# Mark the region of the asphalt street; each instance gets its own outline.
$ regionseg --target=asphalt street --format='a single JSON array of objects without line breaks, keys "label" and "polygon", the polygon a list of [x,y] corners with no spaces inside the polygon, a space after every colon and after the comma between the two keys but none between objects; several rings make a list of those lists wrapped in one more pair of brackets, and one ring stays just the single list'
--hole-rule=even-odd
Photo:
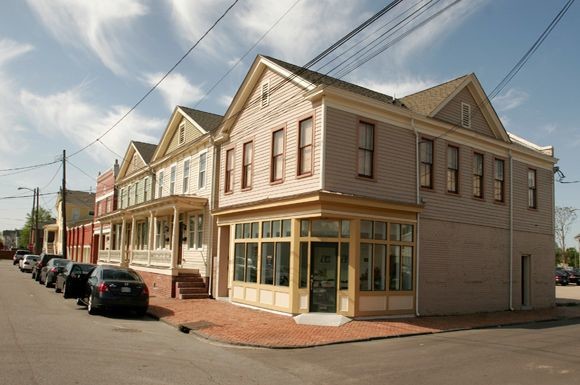
[{"label": "asphalt street", "polygon": [[64,300],[61,295],[31,280],[30,275],[22,273],[8,261],[0,261],[0,385],[57,384],[63,385],[82,384],[371,384],[487,384],[551,384],[580,384],[580,321],[546,322],[514,327],[467,331],[294,350],[272,350],[218,345],[181,332],[163,323],[151,319],[119,314],[91,316],[73,300]]}]

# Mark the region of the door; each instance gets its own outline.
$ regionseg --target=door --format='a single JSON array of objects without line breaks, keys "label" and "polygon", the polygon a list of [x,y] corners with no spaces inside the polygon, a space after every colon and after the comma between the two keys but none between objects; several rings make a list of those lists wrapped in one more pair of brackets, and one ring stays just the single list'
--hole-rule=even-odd
[{"label": "door", "polygon": [[531,260],[531,256],[527,255],[522,255],[521,260],[521,303],[522,307],[527,307],[531,306],[530,299],[530,284]]},{"label": "door", "polygon": [[338,243],[311,242],[311,262],[310,269],[311,273],[310,288],[310,312],[323,312],[336,313],[337,283],[337,271]]},{"label": "door", "polygon": [[65,280],[65,285],[63,294],[65,298],[83,298],[86,290],[87,285],[87,281],[93,270],[87,271],[83,271],[81,267],[77,265],[73,265],[68,275]]}]

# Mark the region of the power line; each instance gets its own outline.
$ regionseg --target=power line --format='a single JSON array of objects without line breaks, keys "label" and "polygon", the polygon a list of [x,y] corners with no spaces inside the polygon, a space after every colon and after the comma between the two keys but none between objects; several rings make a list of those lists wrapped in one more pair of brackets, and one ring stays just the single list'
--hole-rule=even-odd
[{"label": "power line", "polygon": [[115,123],[96,139],[75,152],[68,156],[69,158],[74,156],[85,150],[89,147],[93,145],[121,123],[124,119],[138,107],[176,68],[199,44],[209,33],[227,14],[238,2],[240,0],[234,0],[233,2],[225,11],[210,27],[193,45],[149,90],[123,115]]},{"label": "power line", "polygon": [[[25,170],[34,169],[54,164],[58,162],[60,162],[60,160],[56,160],[56,161],[38,164],[29,166],[25,166],[21,167],[4,169],[0,169],[0,172],[12,171],[16,171]],[[2,175],[0,175],[0,176],[4,176]]]},{"label": "power line", "polygon": [[96,178],[91,176],[82,169],[71,162],[69,161],[71,160],[67,159],[67,163],[72,166],[86,176],[92,180],[90,181],[96,182]]}]

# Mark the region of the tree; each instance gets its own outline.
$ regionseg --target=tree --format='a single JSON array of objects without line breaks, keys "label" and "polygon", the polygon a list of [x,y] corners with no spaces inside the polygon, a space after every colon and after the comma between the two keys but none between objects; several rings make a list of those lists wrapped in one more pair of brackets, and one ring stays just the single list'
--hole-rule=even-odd
[{"label": "tree", "polygon": [[[31,228],[33,228],[35,218],[31,216],[31,212],[26,215],[26,221],[24,226],[21,230],[18,248],[28,248],[30,240]],[[42,207],[39,207],[38,214],[38,230],[41,235],[42,234],[43,225],[53,222],[54,218],[52,217],[50,212]],[[39,235],[39,240],[41,236]]]},{"label": "tree", "polygon": [[566,260],[568,261],[570,266],[577,267],[579,267],[579,258],[580,254],[579,253],[574,246],[570,248],[566,249],[565,256]]},{"label": "tree", "polygon": [[[555,212],[555,235],[558,246],[561,250],[566,250],[566,238],[568,235],[572,225],[575,221],[577,216],[576,212],[578,209],[566,206],[567,207],[556,207]],[[566,265],[568,261],[566,253],[563,253],[564,258],[564,262]]]}]

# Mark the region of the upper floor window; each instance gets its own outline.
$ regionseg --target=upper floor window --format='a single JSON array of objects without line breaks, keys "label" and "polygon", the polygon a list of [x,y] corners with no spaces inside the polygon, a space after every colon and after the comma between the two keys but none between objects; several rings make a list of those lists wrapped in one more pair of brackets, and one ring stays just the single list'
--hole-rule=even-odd
[{"label": "upper floor window", "polygon": [[144,202],[148,201],[149,197],[150,185],[151,181],[152,180],[148,177],[144,179],[143,196],[143,200]]},{"label": "upper floor window", "polygon": [[185,143],[185,122],[183,122],[179,125],[178,140],[178,144],[180,145],[184,143]]},{"label": "upper floor window", "polygon": [[139,181],[135,183],[133,190],[133,204],[138,204],[138,198],[140,186],[140,181]]},{"label": "upper floor window", "polygon": [[358,176],[373,178],[374,136],[374,131],[375,125],[363,122],[359,122],[358,133]]},{"label": "upper floor window", "polygon": [[473,196],[479,198],[483,198],[483,172],[484,156],[479,153],[474,153],[473,160]]},{"label": "upper floor window", "polygon": [[224,184],[225,188],[225,192],[228,193],[233,191],[233,186],[234,182],[233,178],[234,166],[234,149],[226,150],[226,154],[225,177],[225,182]]},{"label": "upper floor window", "polygon": [[495,159],[494,164],[494,200],[500,202],[504,202],[504,161],[499,159]]},{"label": "upper floor window", "polygon": [[172,165],[170,169],[170,178],[169,195],[173,195],[175,192],[176,172],[176,165]]},{"label": "upper floor window", "polygon": [[306,119],[299,122],[299,146],[298,175],[306,175],[312,173],[312,153],[313,131],[313,121],[312,117]]},{"label": "upper floor window", "polygon": [[242,189],[251,188],[252,184],[252,173],[253,151],[253,142],[246,142],[243,147],[243,154],[242,177]]},{"label": "upper floor window", "polygon": [[163,184],[164,174],[163,170],[159,172],[157,180],[157,198],[161,198],[162,197],[163,189]]},{"label": "upper floor window", "polygon": [[198,189],[201,189],[205,187],[206,164],[206,161],[207,153],[205,152],[199,155],[199,162],[198,183]]},{"label": "upper floor window", "polygon": [[189,184],[190,164],[190,159],[186,159],[183,163],[183,174],[182,189],[182,193],[185,194],[188,192],[189,188]]},{"label": "upper floor window", "polygon": [[461,103],[461,126],[465,128],[471,128],[471,105],[470,105],[466,103]]},{"label": "upper floor window", "polygon": [[270,97],[269,90],[269,81],[265,81],[267,82],[262,83],[261,88],[261,107],[265,107],[269,105],[269,95]]},{"label": "upper floor window", "polygon": [[448,146],[447,153],[447,192],[458,193],[458,188],[459,166],[459,148],[452,146]]},{"label": "upper floor window", "polygon": [[132,202],[134,187],[135,187],[134,185],[130,185],[129,187],[128,185],[127,202],[127,206],[130,206],[135,203],[133,202]]},{"label": "upper floor window", "polygon": [[426,139],[422,139],[419,145],[420,167],[420,181],[421,187],[429,188],[433,188],[433,141]]},{"label": "upper floor window", "polygon": [[531,208],[537,208],[537,200],[536,179],[536,170],[530,169],[528,169],[528,207]]},{"label": "upper floor window", "polygon": [[284,129],[281,129],[274,132],[272,138],[272,148],[271,171],[271,182],[279,182],[283,180],[284,158]]}]

